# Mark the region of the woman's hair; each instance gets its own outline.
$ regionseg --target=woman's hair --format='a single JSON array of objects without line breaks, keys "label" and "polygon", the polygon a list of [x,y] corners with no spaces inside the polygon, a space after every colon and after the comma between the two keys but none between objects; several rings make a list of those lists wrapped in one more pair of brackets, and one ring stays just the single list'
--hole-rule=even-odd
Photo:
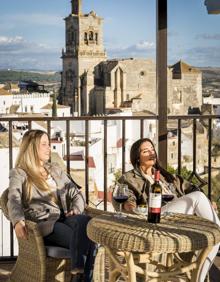
[{"label": "woman's hair", "polygon": [[18,155],[16,161],[15,166],[16,168],[20,168],[26,172],[27,176],[27,178],[24,186],[25,190],[25,195],[28,200],[32,199],[31,198],[31,192],[33,184],[40,190],[50,192],[50,188],[45,180],[41,174],[40,167],[41,169],[41,163],[40,161],[38,152],[41,138],[43,135],[48,135],[47,133],[41,130],[30,130],[26,132],[25,132],[24,136],[23,136]]},{"label": "woman's hair", "polygon": [[155,146],[151,139],[147,138],[142,138],[133,143],[132,147],[131,145],[130,155],[130,159],[131,163],[135,169],[139,167],[140,165],[140,148],[143,143],[148,142],[153,146],[155,152],[156,160],[154,166],[154,168],[160,170],[161,173],[165,178],[168,182],[173,182],[175,178],[174,177],[174,176],[161,166],[159,162],[155,148]]}]

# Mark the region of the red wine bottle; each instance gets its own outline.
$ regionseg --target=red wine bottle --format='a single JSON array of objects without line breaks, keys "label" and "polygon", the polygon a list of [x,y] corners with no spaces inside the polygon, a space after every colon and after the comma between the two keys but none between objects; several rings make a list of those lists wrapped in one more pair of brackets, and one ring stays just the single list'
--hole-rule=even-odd
[{"label": "red wine bottle", "polygon": [[155,170],[154,179],[154,183],[151,185],[149,193],[148,206],[148,222],[153,223],[159,223],[160,221],[161,210],[162,200],[162,188],[160,182],[159,183],[160,177],[160,172],[159,170]]}]

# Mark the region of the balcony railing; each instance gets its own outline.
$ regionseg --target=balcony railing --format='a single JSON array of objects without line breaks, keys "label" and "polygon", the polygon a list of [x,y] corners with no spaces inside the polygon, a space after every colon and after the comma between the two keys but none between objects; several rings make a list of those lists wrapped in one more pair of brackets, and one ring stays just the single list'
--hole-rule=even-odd
[{"label": "balcony railing", "polygon": [[[102,178],[103,205],[103,209],[108,209],[109,176],[114,170],[112,163],[108,171],[109,145],[113,138],[113,134],[110,128],[113,123],[117,123],[117,127],[116,142],[120,140],[118,148],[115,144],[115,149],[118,150],[120,162],[117,162],[120,167],[116,166],[123,173],[129,168],[128,152],[130,148],[129,137],[134,141],[139,138],[148,137],[153,138],[158,147],[159,143],[157,134],[158,128],[158,116],[98,116],[96,117],[48,117],[44,118],[40,117],[16,117],[10,118],[8,117],[0,118],[0,123],[4,125],[7,129],[6,135],[8,136],[8,148],[5,150],[8,151],[8,172],[13,166],[14,161],[13,136],[17,132],[17,128],[20,128],[20,132],[25,129],[44,128],[52,138],[54,127],[57,123],[62,124],[65,134],[63,134],[65,142],[65,159],[67,172],[71,173],[71,139],[75,136],[72,127],[76,123],[81,123],[81,139],[83,136],[84,158],[84,189],[87,204],[91,204],[90,193],[90,175],[89,162],[90,148],[92,140],[91,137],[95,133],[91,131],[92,124],[96,122],[100,123],[101,148],[99,151],[100,154],[99,165],[102,169],[102,175],[99,176]],[[176,132],[177,150],[175,163],[179,174],[181,174],[182,163],[183,137],[183,129],[187,126],[192,128],[191,134],[192,138],[191,142],[192,146],[191,150],[192,154],[192,177],[195,176],[201,178],[197,170],[197,127],[201,126],[205,129],[206,135],[207,149],[204,146],[203,153],[207,158],[207,195],[211,200],[212,192],[212,181],[211,177],[212,167],[212,136],[213,124],[219,120],[220,116],[214,115],[192,115],[188,116],[168,116],[168,131]],[[12,226],[10,229],[10,247],[8,252],[3,251],[3,247],[8,237],[4,238],[5,234],[3,234],[4,227],[3,214],[0,218],[1,229],[0,242],[2,259],[13,258],[15,254],[14,247],[14,239]],[[169,147],[164,149],[165,153],[169,154]],[[8,186],[1,188],[0,193]],[[153,123],[153,128],[148,125]],[[169,129],[172,122],[172,129]]]}]

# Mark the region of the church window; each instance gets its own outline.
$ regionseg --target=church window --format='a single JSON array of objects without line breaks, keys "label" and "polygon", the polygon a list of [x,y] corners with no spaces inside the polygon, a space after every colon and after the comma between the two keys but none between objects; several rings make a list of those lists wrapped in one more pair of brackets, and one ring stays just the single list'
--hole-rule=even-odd
[{"label": "church window", "polygon": [[98,33],[95,33],[95,39],[97,45],[98,43]]},{"label": "church window", "polygon": [[171,159],[175,158],[174,157],[173,153],[171,153]]},{"label": "church window", "polygon": [[179,94],[179,100],[181,104],[182,102],[182,91],[180,91]]},{"label": "church window", "polygon": [[73,31],[71,32],[71,36],[70,40],[71,42],[75,41],[75,32]]},{"label": "church window", "polygon": [[33,114],[34,109],[33,105],[30,106],[30,110]]},{"label": "church window", "polygon": [[152,130],[152,124],[149,124],[149,131],[151,134]]},{"label": "church window", "polygon": [[25,106],[25,112],[29,111],[27,110],[27,106]]},{"label": "church window", "polygon": [[144,70],[143,72],[142,70],[140,73],[140,76],[144,76],[145,74]]},{"label": "church window", "polygon": [[84,43],[87,44],[88,44],[88,35],[86,31],[84,34]]},{"label": "church window", "polygon": [[93,32],[91,30],[89,33],[89,40],[93,40]]}]

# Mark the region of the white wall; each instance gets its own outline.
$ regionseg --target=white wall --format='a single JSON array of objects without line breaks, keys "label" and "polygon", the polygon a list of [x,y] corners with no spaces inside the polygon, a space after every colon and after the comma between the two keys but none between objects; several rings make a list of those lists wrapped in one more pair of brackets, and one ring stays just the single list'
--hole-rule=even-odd
[{"label": "white wall", "polygon": [[30,94],[24,94],[4,95],[0,95],[0,113],[5,114],[5,113],[9,113],[9,109],[11,105],[19,105],[17,112],[26,112],[41,113],[40,109],[45,105],[49,103],[50,99],[50,94],[48,93],[34,93]]},{"label": "white wall", "polygon": [[[9,237],[10,231],[10,226],[9,221],[5,218],[0,209],[0,256],[10,256],[10,235]],[[0,195],[1,195],[4,190],[8,187],[9,183],[9,149],[7,148],[1,148],[0,151],[0,168],[1,176]],[[15,161],[18,152],[18,148],[13,148],[13,160]],[[16,237],[14,240],[15,256],[17,253],[18,249]]]}]

